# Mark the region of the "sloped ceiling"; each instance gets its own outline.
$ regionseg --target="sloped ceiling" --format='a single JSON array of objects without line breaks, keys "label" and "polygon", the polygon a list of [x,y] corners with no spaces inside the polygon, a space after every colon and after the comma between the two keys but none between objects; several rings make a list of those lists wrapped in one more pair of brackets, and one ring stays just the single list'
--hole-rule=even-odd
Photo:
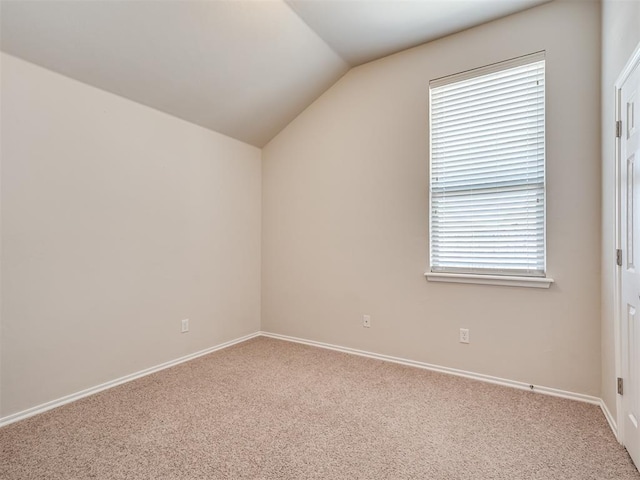
[{"label": "sloped ceiling", "polygon": [[548,2],[550,0],[286,0],[296,13],[351,66],[356,66],[382,57],[492,20]]},{"label": "sloped ceiling", "polygon": [[0,4],[0,47],[3,51],[70,77],[259,147],[263,146],[351,67],[544,2],[549,0],[286,0],[12,0],[3,0]]}]

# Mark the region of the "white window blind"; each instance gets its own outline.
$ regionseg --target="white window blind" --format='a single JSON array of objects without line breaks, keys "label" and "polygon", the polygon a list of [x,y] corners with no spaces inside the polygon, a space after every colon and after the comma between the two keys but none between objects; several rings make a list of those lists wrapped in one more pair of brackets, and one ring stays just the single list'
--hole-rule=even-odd
[{"label": "white window blind", "polygon": [[432,272],[538,276],[545,276],[545,69],[544,52],[430,82],[430,134],[431,138],[430,191],[430,259]]}]

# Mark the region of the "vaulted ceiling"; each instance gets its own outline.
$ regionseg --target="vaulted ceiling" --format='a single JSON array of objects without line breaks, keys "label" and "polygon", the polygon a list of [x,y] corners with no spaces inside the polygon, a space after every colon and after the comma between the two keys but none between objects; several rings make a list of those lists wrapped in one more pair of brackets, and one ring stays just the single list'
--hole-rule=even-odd
[{"label": "vaulted ceiling", "polygon": [[544,3],[548,0],[41,0],[3,0],[0,4],[0,47],[3,51],[70,77],[259,147],[263,146],[312,102],[352,67],[497,18]]}]

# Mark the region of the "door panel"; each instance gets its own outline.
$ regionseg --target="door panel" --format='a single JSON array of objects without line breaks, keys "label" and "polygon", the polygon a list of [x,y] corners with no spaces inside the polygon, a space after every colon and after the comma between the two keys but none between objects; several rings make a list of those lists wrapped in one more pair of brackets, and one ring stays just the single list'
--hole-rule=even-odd
[{"label": "door panel", "polygon": [[634,219],[633,215],[634,211],[634,162],[634,158],[632,157],[627,160],[627,178],[626,219],[627,232],[626,239],[626,266],[627,270],[632,271],[634,270],[634,247],[633,243],[634,223]]},{"label": "door panel", "polygon": [[637,344],[638,320],[635,309],[631,308],[629,312],[627,330],[627,340],[628,344],[627,349],[629,353],[628,358],[628,374],[630,379],[634,379],[629,383],[629,388],[626,393],[630,401],[628,415],[633,425],[634,430],[638,428],[638,417],[639,419],[638,405],[637,382],[633,380],[638,379],[638,353]]}]

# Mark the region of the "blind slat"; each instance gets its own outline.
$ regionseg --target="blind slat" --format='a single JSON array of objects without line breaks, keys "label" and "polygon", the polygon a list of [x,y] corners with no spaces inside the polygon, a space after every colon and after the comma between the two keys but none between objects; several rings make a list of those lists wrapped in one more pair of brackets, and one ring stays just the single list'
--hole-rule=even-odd
[{"label": "blind slat", "polygon": [[538,100],[534,90],[532,90],[531,85],[535,84],[537,89],[542,89],[543,85],[534,78],[529,78],[526,82],[517,87],[511,86],[491,91],[486,91],[481,94],[472,94],[462,95],[457,98],[440,98],[434,102],[433,111],[434,115],[465,109],[477,109],[478,107],[485,106],[493,107],[506,106],[519,103],[534,102]]},{"label": "blind slat", "polygon": [[462,88],[449,94],[441,94],[434,103],[434,108],[448,102],[456,102],[468,98],[485,98],[498,92],[505,92],[507,93],[519,90],[527,89],[529,92],[529,86],[531,82],[537,82],[537,86],[542,87],[542,83],[544,79],[543,75],[529,73],[503,79],[501,83],[491,83],[490,88],[483,85],[476,85],[471,88]]}]

